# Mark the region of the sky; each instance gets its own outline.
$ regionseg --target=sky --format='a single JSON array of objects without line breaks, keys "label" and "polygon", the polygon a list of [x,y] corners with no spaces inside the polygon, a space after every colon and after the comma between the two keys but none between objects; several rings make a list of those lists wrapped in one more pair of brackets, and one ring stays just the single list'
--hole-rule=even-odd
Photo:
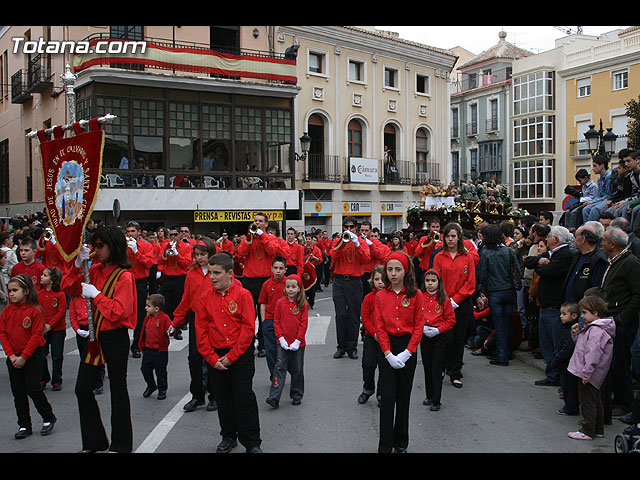
[{"label": "sky", "polygon": [[[497,44],[499,40],[498,34],[502,30],[507,32],[506,41],[532,52],[537,53],[555,48],[555,40],[567,35],[553,26],[467,26],[376,26],[377,29],[398,32],[401,38],[439,48],[447,49],[459,46],[477,55]],[[628,28],[617,26],[582,26],[584,35],[599,35],[620,28]],[[576,32],[577,26],[564,26],[572,30]]]}]

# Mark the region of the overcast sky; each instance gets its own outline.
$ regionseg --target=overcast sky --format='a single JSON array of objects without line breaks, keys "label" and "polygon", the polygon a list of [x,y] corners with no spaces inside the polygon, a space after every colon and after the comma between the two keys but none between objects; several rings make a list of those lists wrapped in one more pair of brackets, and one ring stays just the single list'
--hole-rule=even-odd
[{"label": "overcast sky", "polygon": [[[555,40],[567,35],[553,26],[376,26],[377,29],[398,32],[401,38],[435,47],[447,49],[459,46],[477,55],[495,45],[499,40],[498,34],[502,30],[507,32],[506,41],[535,53],[555,48]],[[582,26],[584,35],[599,35],[620,28],[628,28],[616,26]],[[562,27],[569,28],[575,31],[577,26]]]}]

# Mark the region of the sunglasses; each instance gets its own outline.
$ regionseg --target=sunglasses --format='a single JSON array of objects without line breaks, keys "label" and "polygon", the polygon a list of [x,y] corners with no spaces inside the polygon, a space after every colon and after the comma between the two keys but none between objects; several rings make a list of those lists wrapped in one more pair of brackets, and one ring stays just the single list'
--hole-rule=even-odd
[{"label": "sunglasses", "polygon": [[351,224],[352,225],[344,225],[344,227],[348,229],[355,228],[355,225]]},{"label": "sunglasses", "polygon": [[180,230],[180,233],[189,233],[189,230]]},{"label": "sunglasses", "polygon": [[170,238],[171,237],[174,237],[178,235],[178,233],[169,233]]}]

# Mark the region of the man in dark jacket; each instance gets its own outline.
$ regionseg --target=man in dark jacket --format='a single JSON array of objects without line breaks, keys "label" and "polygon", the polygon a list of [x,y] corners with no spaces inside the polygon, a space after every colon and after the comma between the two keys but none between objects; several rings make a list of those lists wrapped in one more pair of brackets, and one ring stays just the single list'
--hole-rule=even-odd
[{"label": "man in dark jacket", "polygon": [[609,266],[604,276],[601,288],[605,294],[609,309],[606,315],[614,318],[616,325],[616,334],[614,340],[614,352],[610,371],[613,391],[613,416],[621,416],[630,412],[633,394],[631,379],[631,345],[635,339],[638,327],[638,311],[640,311],[640,260],[632,254],[628,247],[629,243],[628,235],[617,227],[609,228],[605,231],[602,246],[609,259]]},{"label": "man in dark jacket", "polygon": [[538,385],[549,385],[560,386],[560,373],[552,367],[551,363],[554,352],[562,340],[562,327],[560,319],[560,307],[564,299],[563,286],[573,259],[573,254],[570,244],[572,240],[572,235],[564,226],[553,226],[547,238],[548,256],[527,257],[523,265],[528,268],[534,268],[540,278],[538,285],[538,299],[540,304],[539,327],[539,333],[540,351],[546,364],[545,378],[534,383]]},{"label": "man in dark jacket", "polygon": [[563,286],[562,291],[564,295],[564,302],[579,302],[588,288],[596,287],[600,287],[603,276],[608,266],[608,257],[599,244],[599,238],[594,228],[588,225],[583,225],[576,230],[574,243],[577,251],[574,255]]}]

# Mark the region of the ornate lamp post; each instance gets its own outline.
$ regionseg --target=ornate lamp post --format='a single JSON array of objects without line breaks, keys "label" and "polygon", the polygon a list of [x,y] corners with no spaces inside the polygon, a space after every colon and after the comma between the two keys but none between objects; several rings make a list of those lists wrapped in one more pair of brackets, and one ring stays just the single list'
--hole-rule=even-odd
[{"label": "ornate lamp post", "polygon": [[616,134],[612,132],[612,128],[607,128],[607,133],[604,135],[602,120],[600,120],[600,126],[599,130],[595,130],[595,125],[590,125],[588,131],[583,134],[587,143],[587,147],[593,157],[597,154],[604,155],[610,158],[615,153],[617,136]]}]

